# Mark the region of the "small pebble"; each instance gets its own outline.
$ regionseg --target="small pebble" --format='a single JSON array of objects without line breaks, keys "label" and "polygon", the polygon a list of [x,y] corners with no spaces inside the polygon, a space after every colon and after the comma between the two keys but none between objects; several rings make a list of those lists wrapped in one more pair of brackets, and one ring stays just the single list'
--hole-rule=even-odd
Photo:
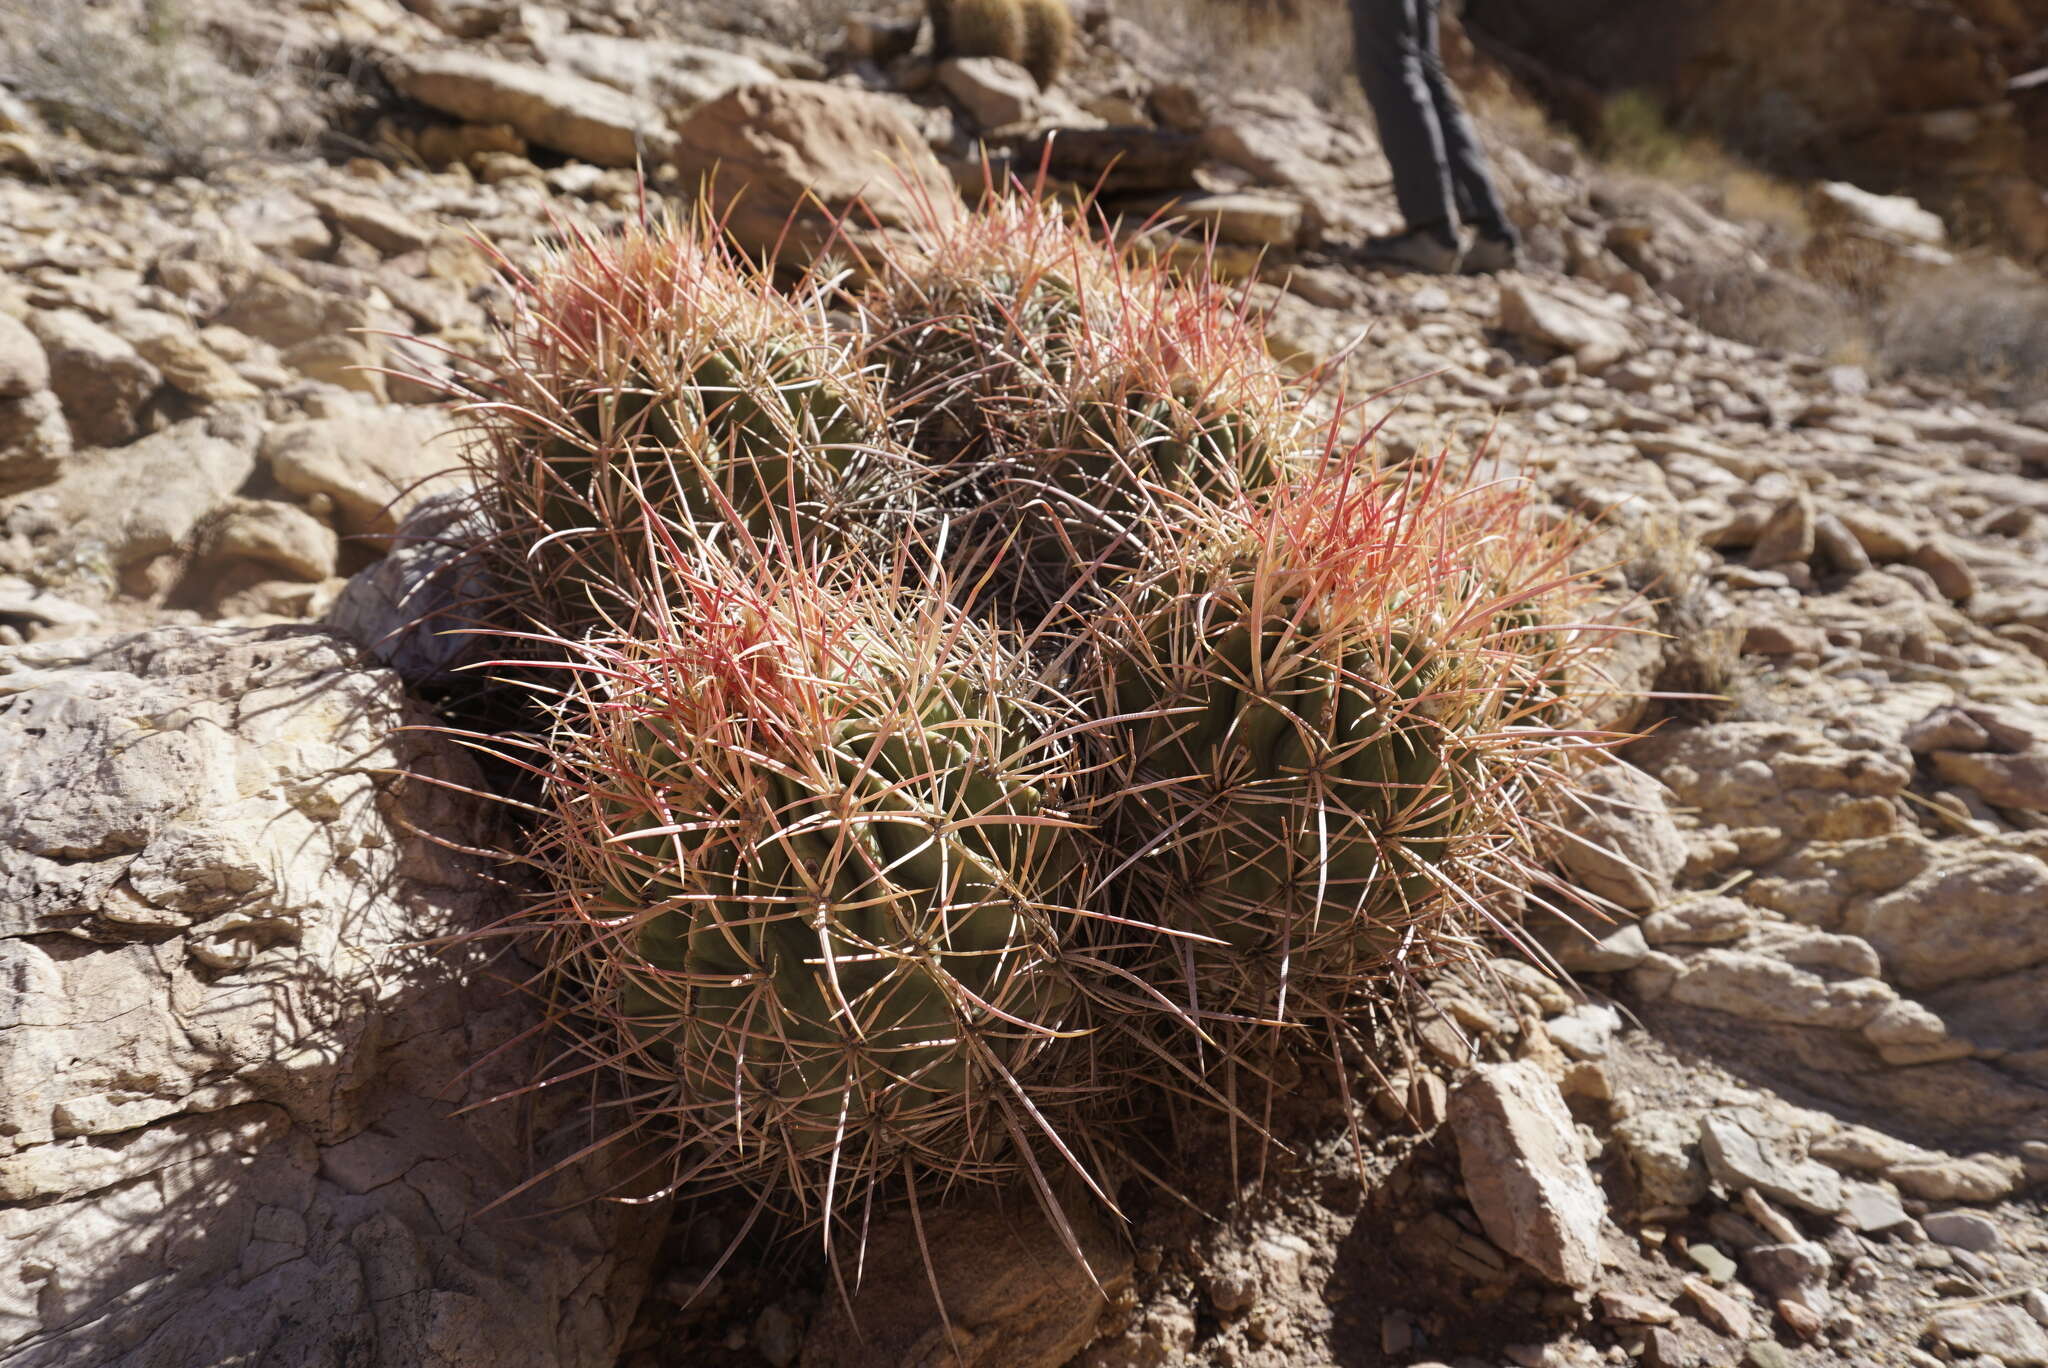
[{"label": "small pebble", "polygon": [[1735,1262],[1713,1245],[1696,1243],[1688,1246],[1687,1256],[1716,1284],[1726,1283],[1733,1278],[1737,1270]]}]

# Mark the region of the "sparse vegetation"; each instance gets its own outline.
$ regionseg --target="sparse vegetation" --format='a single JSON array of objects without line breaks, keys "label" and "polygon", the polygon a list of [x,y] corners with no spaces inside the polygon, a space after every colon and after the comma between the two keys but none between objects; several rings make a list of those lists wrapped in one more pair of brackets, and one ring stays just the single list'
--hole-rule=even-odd
[{"label": "sparse vegetation", "polygon": [[0,0],[0,79],[51,122],[103,150],[137,156],[169,175],[203,174],[226,161],[258,153],[286,137],[293,122],[288,104],[303,84],[283,78],[290,68],[282,53],[264,70],[238,69],[209,46],[179,0],[147,0],[53,6],[29,0]]}]

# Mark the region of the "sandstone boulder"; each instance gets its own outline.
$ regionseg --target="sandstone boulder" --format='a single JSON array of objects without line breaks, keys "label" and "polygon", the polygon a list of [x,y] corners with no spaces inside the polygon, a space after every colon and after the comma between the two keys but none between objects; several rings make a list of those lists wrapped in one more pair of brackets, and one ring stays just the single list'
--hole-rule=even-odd
[{"label": "sandstone boulder", "polygon": [[257,430],[230,410],[217,419],[192,418],[124,447],[91,449],[69,460],[57,481],[24,497],[13,512],[15,522],[30,524],[45,565],[70,577],[96,581],[102,590],[111,589],[113,578],[156,557],[185,548],[193,532],[255,472]]},{"label": "sandstone boulder", "polygon": [[1559,843],[1558,860],[1566,874],[1581,887],[1630,911],[1651,911],[1668,899],[1687,856],[1683,839],[1667,807],[1662,786],[1633,766],[1617,760],[1590,773],[1583,784],[1583,800],[1560,818],[1566,838]]},{"label": "sandstone boulder", "polygon": [[31,315],[28,323],[48,355],[51,387],[62,403],[77,442],[86,446],[116,445],[133,439],[139,432],[137,412],[162,383],[163,376],[126,341],[77,310],[40,310]]},{"label": "sandstone boulder", "polygon": [[1053,1226],[1025,1194],[1006,1202],[969,1195],[953,1206],[925,1211],[919,1224],[906,1211],[880,1223],[867,1238],[859,1288],[849,1303],[828,1298],[804,1346],[801,1368],[895,1368],[899,1365],[963,1364],[967,1368],[1059,1368],[1086,1347],[1111,1299],[1131,1282],[1132,1256],[1121,1240],[1077,1201],[1066,1212],[1087,1259],[1086,1268],[1074,1258]]},{"label": "sandstone boulder", "polygon": [[700,107],[678,129],[677,169],[688,179],[703,178],[711,203],[737,242],[751,254],[778,251],[784,260],[802,265],[824,245],[831,232],[827,218],[860,206],[854,222],[883,228],[952,223],[962,211],[956,188],[896,101],[881,95],[805,81],[779,81],[739,87]]},{"label": "sandstone boulder", "polygon": [[21,321],[6,313],[0,313],[0,399],[16,399],[44,390],[49,385],[49,365],[43,347],[33,332]]},{"label": "sandstone boulder", "polygon": [[16,398],[0,398],[0,495],[43,484],[55,476],[72,452],[72,438],[58,398],[47,389]]},{"label": "sandstone boulder", "polygon": [[1555,1283],[1577,1288],[1589,1288],[1599,1275],[1606,1202],[1584,1161],[1572,1119],[1555,1085],[1534,1062],[1485,1065],[1451,1097],[1449,1119],[1456,1134],[1462,1172],[1474,1209],[1489,1239]]},{"label": "sandstone boulder", "polygon": [[538,45],[541,56],[550,69],[615,88],[659,108],[671,123],[679,123],[700,105],[738,86],[776,80],[777,73],[750,56],[692,44],[574,31],[549,36]]}]

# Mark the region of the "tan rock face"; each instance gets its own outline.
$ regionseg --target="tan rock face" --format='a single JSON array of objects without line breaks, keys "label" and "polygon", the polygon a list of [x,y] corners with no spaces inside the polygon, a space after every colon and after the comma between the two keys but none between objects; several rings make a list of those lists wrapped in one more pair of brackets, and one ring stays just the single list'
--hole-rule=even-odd
[{"label": "tan rock face", "polygon": [[1662,787],[1634,767],[1618,761],[1590,773],[1584,783],[1586,801],[1559,818],[1568,835],[1559,845],[1558,861],[1576,884],[1631,911],[1652,911],[1670,897],[1674,880],[1686,861],[1685,844],[1666,806]]},{"label": "tan rock face", "polygon": [[43,484],[56,475],[71,452],[73,442],[58,398],[47,389],[16,398],[0,398],[0,495]]},{"label": "tan rock face", "polygon": [[19,398],[46,389],[49,383],[49,366],[43,347],[29,327],[11,315],[0,313],[0,398]]},{"label": "tan rock face", "polygon": [[781,81],[740,87],[698,108],[678,130],[677,168],[687,179],[705,178],[711,203],[744,248],[758,254],[777,249],[791,262],[806,263],[829,238],[826,213],[842,213],[859,202],[867,219],[880,228],[904,227],[934,215],[943,224],[962,212],[954,184],[895,102],[869,93],[807,82]]},{"label": "tan rock face", "polygon": [[359,409],[346,408],[334,416],[308,419],[275,427],[266,436],[262,452],[280,486],[300,497],[324,495],[332,499],[345,531],[383,536],[394,532],[405,513],[420,500],[451,485],[450,473],[459,466],[459,447],[445,416],[432,412],[363,406]]},{"label": "tan rock face", "polygon": [[[357,668],[355,650],[323,632],[170,628],[128,637],[34,644],[0,658],[0,1016],[18,1028],[0,1034],[0,1200],[22,1204],[0,1210],[0,1355],[24,1368],[255,1361],[330,1363],[338,1345],[376,1344],[374,1363],[482,1362],[599,1368],[612,1362],[640,1287],[658,1210],[585,1202],[566,1212],[491,1220],[476,1213],[531,1172],[506,1112],[452,1118],[451,1107],[521,1081],[522,1060],[464,1072],[531,1024],[531,1010],[480,971],[476,953],[434,954],[416,943],[478,922],[483,883],[468,862],[413,834],[476,832],[479,813],[431,784],[394,782],[390,771],[462,779],[469,766],[453,749],[397,728],[416,720],[388,676]],[[596,1177],[587,1169],[558,1195],[574,1203]]]},{"label": "tan rock face", "polygon": [[394,73],[395,84],[411,98],[469,123],[510,125],[531,143],[602,166],[631,166],[642,157],[651,165],[667,159],[675,144],[659,109],[607,85],[565,73],[545,70],[462,51],[450,50],[419,55],[405,62]]},{"label": "tan rock face", "polygon": [[57,481],[30,496],[53,530],[45,545],[45,562],[55,569],[69,565],[86,575],[120,572],[182,547],[198,525],[242,485],[256,469],[255,431],[247,424],[191,419],[121,448],[85,451],[68,463]]},{"label": "tan rock face", "polygon": [[117,445],[138,436],[137,411],[161,385],[164,377],[126,341],[77,310],[40,310],[30,316],[29,324],[48,356],[51,389],[59,397],[78,443],[85,446]]},{"label": "tan rock face", "polygon": [[878,1227],[867,1239],[860,1285],[850,1307],[835,1297],[822,1307],[803,1349],[802,1368],[893,1368],[897,1365],[953,1363],[972,1368],[1059,1368],[1087,1346],[1110,1299],[1129,1285],[1133,1258],[1120,1239],[1078,1202],[1067,1213],[1088,1263],[1083,1268],[1027,1194],[1010,1203],[975,1197],[923,1215],[923,1231],[903,1212]]}]

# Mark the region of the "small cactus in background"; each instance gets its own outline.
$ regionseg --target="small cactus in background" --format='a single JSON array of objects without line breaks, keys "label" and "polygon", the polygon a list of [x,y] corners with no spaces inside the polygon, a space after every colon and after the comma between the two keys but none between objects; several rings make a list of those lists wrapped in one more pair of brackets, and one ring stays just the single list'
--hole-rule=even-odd
[{"label": "small cactus in background", "polygon": [[1071,49],[1075,24],[1067,0],[928,0],[927,8],[932,28],[935,57],[998,57],[1017,63],[1029,72],[1040,89],[1049,89],[1063,70]]},{"label": "small cactus in background", "polygon": [[1025,30],[1025,50],[1022,64],[1041,90],[1050,89],[1064,69],[1073,45],[1075,22],[1068,0],[1021,0]]},{"label": "small cactus in background", "polygon": [[1179,980],[1170,996],[1194,1017],[1277,1022],[1342,1019],[1391,977],[1413,975],[1477,936],[1475,913],[1535,879],[1547,806],[1567,782],[1575,739],[1546,722],[1568,652],[1563,634],[1530,630],[1528,620],[1557,621],[1574,607],[1568,543],[1536,520],[1524,496],[1504,486],[1446,486],[1441,472],[1400,484],[1372,479],[1371,467],[1345,462],[1299,480],[1265,503],[1224,508],[1184,538],[1177,559],[1128,583],[1094,629],[1096,712],[1119,719],[1098,738],[1109,760],[1096,818],[1126,869],[1136,920],[1165,928],[1154,976]]},{"label": "small cactus in background", "polygon": [[1072,1016],[1076,992],[1059,959],[1082,885],[1086,839],[1061,812],[1075,775],[1060,715],[1005,646],[917,585],[899,580],[823,592],[801,571],[770,581],[708,554],[668,565],[669,610],[647,614],[648,637],[588,644],[548,745],[550,898],[541,911],[555,972],[580,986],[580,1008],[567,1019],[583,1056],[622,1068],[633,1105],[626,1127],[672,1141],[676,1176],[696,1186],[740,1185],[806,1223],[823,1222],[878,1181],[921,1171],[979,1180],[1006,1171],[1032,1149],[1056,1107],[1035,1066]]},{"label": "small cactus in background", "polygon": [[574,235],[533,275],[510,272],[518,307],[510,349],[516,361],[499,371],[495,396],[468,407],[486,438],[474,458],[520,582],[566,626],[563,615],[590,617],[592,591],[627,598],[659,536],[719,535],[763,544],[780,542],[822,558],[866,537],[886,546],[896,516],[915,503],[915,470],[891,444],[879,395],[844,343],[825,327],[816,297],[805,289],[786,297],[697,226],[662,219],[605,242]]}]

